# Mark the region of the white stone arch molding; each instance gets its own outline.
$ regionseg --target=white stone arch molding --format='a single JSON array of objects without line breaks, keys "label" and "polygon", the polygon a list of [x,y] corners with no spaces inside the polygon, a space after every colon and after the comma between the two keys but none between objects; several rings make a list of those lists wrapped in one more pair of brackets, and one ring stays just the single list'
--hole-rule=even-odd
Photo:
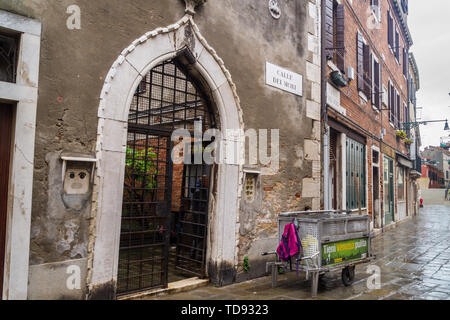
[{"label": "white stone arch molding", "polygon": [[[88,299],[111,299],[115,297],[115,289],[117,280],[123,188],[127,135],[128,112],[136,89],[143,77],[154,67],[164,61],[173,58],[187,46],[195,61],[191,61],[193,68],[199,72],[208,85],[220,118],[222,137],[226,149],[238,150],[241,159],[244,153],[243,147],[237,139],[223,133],[228,129],[243,130],[242,113],[238,96],[230,75],[223,62],[202,36],[191,15],[187,14],[178,22],[165,28],[158,28],[137,39],[120,54],[107,75],[101,95],[98,115],[99,119],[96,150],[98,159],[94,190],[92,213],[93,221],[91,231],[88,280],[89,292]],[[242,166],[237,162],[226,161],[217,166],[217,196],[210,210],[210,219],[207,251],[209,276],[212,281],[223,283],[224,279],[234,273],[236,262],[238,207],[242,184]]]}]

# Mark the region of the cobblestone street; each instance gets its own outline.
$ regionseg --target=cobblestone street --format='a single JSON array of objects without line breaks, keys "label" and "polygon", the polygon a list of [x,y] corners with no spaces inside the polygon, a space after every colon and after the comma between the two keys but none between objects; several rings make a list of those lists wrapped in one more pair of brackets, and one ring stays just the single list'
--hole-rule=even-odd
[{"label": "cobblestone street", "polygon": [[[357,266],[354,284],[348,288],[342,284],[340,272],[325,275],[320,283],[317,299],[336,299],[381,300],[385,299],[398,300],[450,300],[450,206],[427,206],[420,211],[420,215],[416,218],[406,221],[378,236],[373,241],[373,250],[377,258],[373,263],[381,268],[381,288],[373,290],[368,289],[367,282],[369,275],[367,271],[368,264]],[[280,276],[277,288],[271,288],[271,277],[269,276],[221,288],[217,288],[211,285],[187,292],[164,296],[152,297],[147,299],[193,300],[257,300],[261,299],[278,300],[312,299],[310,293],[310,281],[306,281],[303,273],[297,278],[294,272]]]}]

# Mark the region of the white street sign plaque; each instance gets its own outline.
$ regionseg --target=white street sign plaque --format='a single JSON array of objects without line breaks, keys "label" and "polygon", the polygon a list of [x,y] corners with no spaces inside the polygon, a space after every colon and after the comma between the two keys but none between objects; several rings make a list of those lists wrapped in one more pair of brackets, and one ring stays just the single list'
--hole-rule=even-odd
[{"label": "white street sign plaque", "polygon": [[302,96],[302,75],[288,70],[270,63],[266,61],[266,84],[277,88],[297,95]]}]

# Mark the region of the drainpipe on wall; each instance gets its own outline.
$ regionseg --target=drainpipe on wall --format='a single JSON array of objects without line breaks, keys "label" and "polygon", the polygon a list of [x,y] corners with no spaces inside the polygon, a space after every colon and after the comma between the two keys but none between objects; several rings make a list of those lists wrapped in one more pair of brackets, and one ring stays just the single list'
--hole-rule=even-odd
[{"label": "drainpipe on wall", "polygon": [[328,125],[327,102],[327,91],[327,62],[325,48],[325,35],[326,31],[325,20],[325,0],[321,0],[321,108],[323,136],[323,156],[322,154],[323,164],[322,168],[323,176],[323,190],[324,206],[324,210],[331,210],[329,191],[329,161],[330,163],[329,154],[329,129]]}]

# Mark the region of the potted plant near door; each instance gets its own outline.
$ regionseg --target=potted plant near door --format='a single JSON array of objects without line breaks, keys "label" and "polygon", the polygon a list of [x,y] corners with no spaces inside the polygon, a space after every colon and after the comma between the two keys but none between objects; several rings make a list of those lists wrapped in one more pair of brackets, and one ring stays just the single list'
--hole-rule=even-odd
[{"label": "potted plant near door", "polygon": [[[157,156],[152,147],[146,148],[140,148],[137,146],[134,148],[127,147],[124,184],[124,203],[127,203],[131,205],[125,205],[123,209],[123,217],[133,213],[128,211],[129,208],[135,211],[144,211],[144,202],[151,202],[155,200],[154,197],[155,193],[154,189],[156,185],[157,169],[154,161],[157,157]],[[122,228],[132,228],[132,226],[127,226],[123,225]]]}]

